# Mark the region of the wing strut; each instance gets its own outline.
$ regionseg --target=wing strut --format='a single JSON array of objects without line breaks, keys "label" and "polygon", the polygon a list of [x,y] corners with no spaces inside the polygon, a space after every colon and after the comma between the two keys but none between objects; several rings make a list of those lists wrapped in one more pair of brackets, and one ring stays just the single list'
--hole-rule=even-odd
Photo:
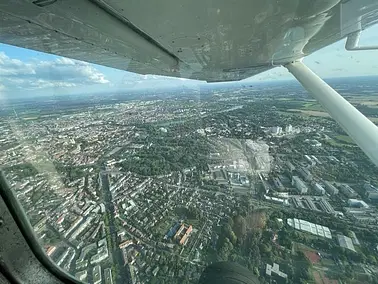
[{"label": "wing strut", "polygon": [[291,72],[307,91],[313,95],[327,111],[339,124],[374,163],[378,166],[378,127],[360,112],[337,92],[313,72],[304,64],[300,61],[296,61],[288,64],[285,67]]},{"label": "wing strut", "polygon": [[378,50],[378,45],[366,46],[359,46],[359,40],[361,35],[361,31],[357,31],[348,35],[347,40],[345,45],[345,49],[349,51],[371,50]]}]

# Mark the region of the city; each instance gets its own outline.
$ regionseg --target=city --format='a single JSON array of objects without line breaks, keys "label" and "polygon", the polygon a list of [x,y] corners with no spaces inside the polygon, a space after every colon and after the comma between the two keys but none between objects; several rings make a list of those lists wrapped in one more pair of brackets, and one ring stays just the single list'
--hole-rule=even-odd
[{"label": "city", "polygon": [[[85,283],[197,283],[202,272],[208,264],[219,261],[232,261],[248,268],[264,283],[378,283],[378,169],[327,113],[298,84],[287,83],[200,90],[181,89],[152,94],[128,95],[114,94],[104,98],[86,95],[78,98],[62,97],[40,98],[33,100],[10,99],[7,107],[0,112],[1,153],[0,160],[2,170],[21,203],[47,255],[59,266]],[[341,79],[329,82],[374,123],[378,123],[378,101],[374,95],[378,90],[375,77]]]}]

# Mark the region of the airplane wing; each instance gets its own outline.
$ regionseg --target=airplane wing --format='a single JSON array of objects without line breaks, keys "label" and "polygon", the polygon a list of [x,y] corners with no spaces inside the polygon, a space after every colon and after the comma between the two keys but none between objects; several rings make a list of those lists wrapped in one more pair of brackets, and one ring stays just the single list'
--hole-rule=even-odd
[{"label": "airplane wing", "polygon": [[0,42],[26,48],[138,73],[182,77],[210,81],[227,81],[244,79],[277,66],[289,63],[337,41],[356,31],[365,29],[378,21],[378,0],[219,0],[215,1],[191,0],[174,1],[170,0],[128,0],[15,0],[0,2]]}]

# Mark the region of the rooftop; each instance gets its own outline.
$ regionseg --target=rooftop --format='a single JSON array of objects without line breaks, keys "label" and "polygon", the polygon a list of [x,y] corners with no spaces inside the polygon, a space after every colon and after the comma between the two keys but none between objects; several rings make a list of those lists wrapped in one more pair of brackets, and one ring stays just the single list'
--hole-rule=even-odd
[{"label": "rooftop", "polygon": [[303,231],[316,235],[330,239],[332,238],[331,232],[330,232],[329,228],[321,225],[312,223],[301,219],[297,219],[295,218],[293,219],[287,219],[287,222],[290,226],[295,228],[295,229]]}]

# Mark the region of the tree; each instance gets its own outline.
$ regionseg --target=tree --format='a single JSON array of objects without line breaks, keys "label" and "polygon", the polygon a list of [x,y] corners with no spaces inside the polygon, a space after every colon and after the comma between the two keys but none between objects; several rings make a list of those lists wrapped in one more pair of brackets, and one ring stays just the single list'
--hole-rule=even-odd
[{"label": "tree", "polygon": [[237,241],[237,237],[236,235],[229,224],[225,224],[222,228],[222,233],[223,233],[225,237],[229,238],[229,239],[233,245],[235,245]]},{"label": "tree", "polygon": [[241,242],[245,239],[247,230],[246,227],[246,222],[245,218],[240,215],[238,215],[234,217],[234,222],[233,231],[234,231],[236,236]]},{"label": "tree", "polygon": [[218,252],[218,259],[221,261],[227,261],[230,254],[234,247],[233,246],[229,239],[227,237],[225,238],[224,238],[223,242]]},{"label": "tree", "polygon": [[370,255],[367,257],[367,261],[371,264],[376,264],[377,262],[377,261],[374,255]]},{"label": "tree", "polygon": [[264,254],[268,254],[270,255],[272,249],[270,245],[267,243],[263,243],[259,245],[259,248],[262,253],[262,254],[266,255]]}]

